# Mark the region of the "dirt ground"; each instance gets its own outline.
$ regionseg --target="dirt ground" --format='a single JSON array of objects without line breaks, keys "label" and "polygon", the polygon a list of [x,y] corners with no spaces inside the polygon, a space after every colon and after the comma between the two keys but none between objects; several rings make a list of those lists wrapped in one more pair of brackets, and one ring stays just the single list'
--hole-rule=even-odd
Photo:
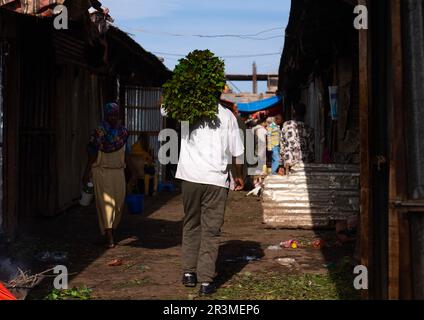
[{"label": "dirt ground", "polygon": [[[86,299],[198,299],[197,290],[184,288],[181,284],[180,256],[183,209],[180,195],[176,192],[146,199],[144,215],[125,214],[117,235],[118,245],[115,249],[105,250],[101,244],[95,208],[75,208],[55,218],[27,220],[22,239],[12,247],[10,253],[19,261],[26,261],[33,273],[45,270],[53,265],[36,260],[40,253],[46,251],[58,251],[67,253],[66,265],[71,275],[69,286],[77,291],[88,291]],[[217,294],[209,299],[354,299],[358,297],[352,289],[352,258],[353,246],[336,247],[332,232],[318,232],[307,230],[281,230],[267,229],[262,222],[261,201],[257,198],[246,197],[246,193],[230,193],[223,230],[218,265],[218,281],[221,287]],[[53,278],[47,278],[30,294],[28,299],[61,299],[60,295],[51,295]],[[297,249],[272,250],[268,247],[289,239],[296,239],[301,246]],[[326,239],[328,247],[321,249],[313,248],[309,243],[316,238]],[[279,257],[296,259],[287,265],[281,265],[275,261]],[[122,259],[122,265],[113,267],[107,265],[115,259]]]}]

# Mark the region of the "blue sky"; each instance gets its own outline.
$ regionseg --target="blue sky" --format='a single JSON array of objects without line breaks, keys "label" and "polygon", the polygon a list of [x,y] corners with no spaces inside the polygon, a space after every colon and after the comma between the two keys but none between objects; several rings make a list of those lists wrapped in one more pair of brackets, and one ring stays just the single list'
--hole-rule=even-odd
[{"label": "blue sky", "polygon": [[[103,5],[109,8],[117,26],[134,36],[135,40],[143,46],[147,51],[184,55],[195,49],[209,49],[219,56],[231,56],[264,54],[281,52],[284,45],[284,29],[288,21],[290,6],[290,0],[177,0],[102,0]],[[270,56],[241,58],[225,58],[227,73],[251,73],[253,60],[257,63],[259,73],[277,73],[281,56],[275,55]],[[253,40],[228,37],[210,38],[201,38],[190,35],[253,35],[269,29],[276,29],[262,33],[254,38],[274,38],[267,40]],[[173,55],[155,54],[165,58],[165,65],[172,70],[179,58]],[[243,91],[251,91],[251,83],[235,83]],[[264,91],[264,85],[260,85],[260,91]],[[170,36],[176,34],[182,36]]]}]

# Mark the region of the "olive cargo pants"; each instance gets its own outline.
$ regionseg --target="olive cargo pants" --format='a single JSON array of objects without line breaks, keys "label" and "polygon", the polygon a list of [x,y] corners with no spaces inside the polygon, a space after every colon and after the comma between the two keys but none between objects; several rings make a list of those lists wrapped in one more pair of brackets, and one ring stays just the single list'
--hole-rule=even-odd
[{"label": "olive cargo pants", "polygon": [[218,256],[219,244],[219,238],[224,220],[225,208],[228,195],[228,189],[221,187],[182,181],[182,193],[185,215],[183,227],[182,254],[182,264],[183,272],[197,272],[198,282],[212,282],[215,276],[216,266],[216,261]]}]

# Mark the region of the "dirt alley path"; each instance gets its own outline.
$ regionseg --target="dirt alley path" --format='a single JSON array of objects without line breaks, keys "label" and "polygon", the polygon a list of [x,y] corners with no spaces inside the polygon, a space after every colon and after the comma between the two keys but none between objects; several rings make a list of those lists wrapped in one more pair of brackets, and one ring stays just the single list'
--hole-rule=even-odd
[{"label": "dirt alley path", "polygon": [[[70,287],[87,287],[92,289],[91,299],[196,299],[196,290],[186,288],[181,285],[180,254],[181,233],[183,212],[180,194],[165,194],[158,197],[153,197],[146,199],[144,215],[125,214],[117,235],[119,246],[111,250],[105,250],[99,243],[100,239],[95,208],[76,208],[56,218],[50,219],[36,219],[27,222],[26,236],[13,247],[13,254],[21,259],[31,260],[32,271],[46,270],[50,266],[36,260],[35,256],[44,250],[68,252],[67,266],[71,275]],[[312,248],[308,243],[319,236],[326,238],[331,242],[332,233],[325,232],[318,235],[313,231],[303,230],[278,230],[266,229],[262,222],[262,212],[260,199],[248,197],[244,193],[230,193],[223,230],[218,264],[219,282],[224,290],[237,280],[240,275],[297,274],[325,275],[330,273],[328,267],[351,253],[353,248],[333,247],[322,250]],[[306,246],[296,249],[269,250],[268,246],[275,245],[289,239],[296,239]],[[51,289],[51,281],[47,278],[40,287],[33,291],[30,297],[36,299],[43,298]],[[276,257],[292,258],[296,260],[296,266],[282,266],[275,261]],[[122,266],[111,267],[106,264],[115,259],[122,259]],[[238,292],[230,297],[238,298]],[[241,294],[239,298],[250,298]]]}]

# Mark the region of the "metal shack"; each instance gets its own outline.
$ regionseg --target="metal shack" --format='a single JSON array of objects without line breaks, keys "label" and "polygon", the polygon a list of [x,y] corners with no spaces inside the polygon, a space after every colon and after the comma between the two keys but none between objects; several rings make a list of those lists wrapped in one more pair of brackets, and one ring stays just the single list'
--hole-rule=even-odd
[{"label": "metal shack", "polygon": [[[289,101],[303,101],[309,105],[310,113],[308,121],[318,133],[316,155],[318,160],[323,148],[329,148],[333,163],[347,162],[359,163],[360,181],[360,243],[361,263],[369,269],[369,290],[364,293],[364,297],[378,299],[424,299],[424,143],[424,21],[424,3],[420,0],[328,0],[324,1],[304,0],[293,1],[280,72],[280,89]],[[338,86],[338,100],[339,110],[336,123],[331,117],[329,86]],[[358,5],[366,6],[360,8],[368,19],[368,29],[356,29],[353,22],[357,16],[353,9]],[[358,141],[350,148],[351,141]]]},{"label": "metal shack", "polygon": [[290,175],[283,177],[278,176],[270,177],[266,180],[263,196],[264,222],[271,227],[294,228],[324,228],[333,227],[337,220],[356,220],[359,213],[359,164],[360,160],[359,121],[359,100],[358,85],[359,63],[357,54],[358,36],[353,27],[353,5],[342,1],[305,1],[292,1],[291,13],[286,31],[285,44],[280,65],[279,90],[284,96],[285,120],[292,119],[293,104],[301,101],[308,106],[305,121],[314,131],[314,164],[301,164],[294,168]]},{"label": "metal shack", "polygon": [[[117,28],[104,26],[104,19],[96,19],[99,12],[89,15],[90,1],[61,1],[33,2],[34,6],[21,7],[21,1],[2,1],[0,3],[0,104],[2,112],[1,141],[3,162],[2,179],[2,227],[7,239],[12,240],[17,234],[19,224],[37,217],[52,216],[72,206],[79,197],[81,180],[86,159],[86,144],[90,133],[98,124],[102,115],[102,106],[108,101],[118,101],[123,103],[128,86],[160,88],[171,74],[158,58],[144,50],[128,35]],[[68,30],[56,30],[53,25],[53,13],[50,9],[59,3],[64,3],[68,8],[70,20]],[[160,114],[159,106],[155,113]]]}]

